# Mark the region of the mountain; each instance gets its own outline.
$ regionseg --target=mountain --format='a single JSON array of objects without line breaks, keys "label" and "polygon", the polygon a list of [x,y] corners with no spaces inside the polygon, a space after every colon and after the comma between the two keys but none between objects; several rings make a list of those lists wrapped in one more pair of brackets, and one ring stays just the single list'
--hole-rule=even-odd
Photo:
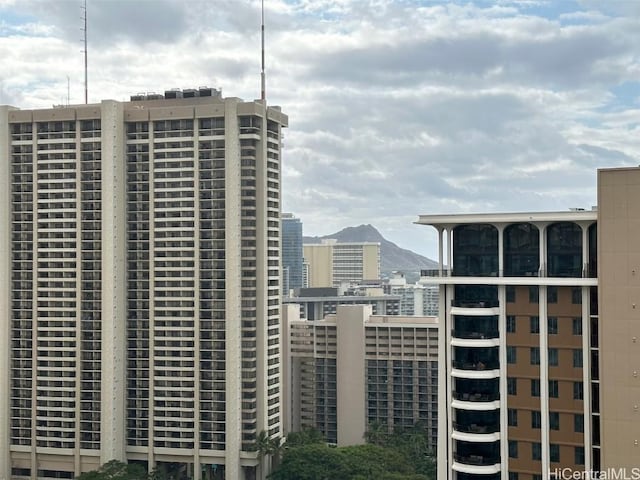
[{"label": "mountain", "polygon": [[430,269],[439,267],[437,262],[407,249],[401,248],[394,243],[385,239],[376,228],[369,224],[355,227],[348,227],[336,233],[320,237],[303,237],[303,243],[320,243],[324,239],[336,239],[339,243],[348,242],[377,242],[381,244],[381,271],[387,273],[392,271],[417,272],[421,269]]}]

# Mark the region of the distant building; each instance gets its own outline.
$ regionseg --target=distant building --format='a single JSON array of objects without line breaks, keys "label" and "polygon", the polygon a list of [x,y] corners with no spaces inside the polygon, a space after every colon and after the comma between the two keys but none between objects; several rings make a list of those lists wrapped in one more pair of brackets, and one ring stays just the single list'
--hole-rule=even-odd
[{"label": "distant building", "polygon": [[339,243],[335,240],[323,240],[322,244],[304,244],[304,257],[309,266],[309,287],[336,287],[345,282],[352,282],[370,279],[380,279],[380,244],[372,242],[359,242]]},{"label": "distant building", "polygon": [[112,459],[140,463],[150,469],[168,467],[179,477],[243,479],[266,476],[254,444],[261,430],[273,437],[281,435],[279,326],[280,322],[280,162],[281,134],[288,121],[280,109],[261,102],[222,97],[216,89],[202,88],[131,97],[131,101],[106,100],[96,104],[29,110],[0,106],[0,415],[0,479],[71,479]]},{"label": "distant building", "polygon": [[328,315],[335,314],[339,305],[370,305],[374,315],[399,315],[401,296],[384,294],[381,288],[372,290],[358,294],[341,295],[338,288],[328,287],[323,288],[305,288],[295,291],[294,295],[288,298],[283,299],[284,304],[296,304],[300,305],[300,313],[301,319],[308,320],[322,320]]},{"label": "distant building", "polygon": [[415,284],[407,284],[406,279],[402,273],[398,272],[394,272],[391,278],[386,281],[384,285],[384,291],[389,294],[401,296],[400,309],[399,315],[436,316],[438,313],[439,301],[438,303],[439,290],[437,285],[432,285],[419,283]]},{"label": "distant building", "polygon": [[304,284],[303,253],[303,233],[301,221],[290,213],[282,213],[281,218],[281,230],[282,240],[281,244],[283,277],[283,286],[282,291],[284,297],[290,295],[290,290],[302,288]]},{"label": "distant building", "polygon": [[290,303],[283,310],[283,341],[289,341],[283,348],[283,373],[286,377],[283,407],[287,415],[284,420],[285,432],[298,431],[304,428],[315,428],[324,434],[328,441],[342,446],[364,443],[364,435],[369,425],[377,423],[387,426],[388,430],[410,427],[418,423],[422,424],[427,430],[431,448],[435,449],[437,441],[438,389],[438,338],[439,326],[436,317],[409,317],[372,315],[372,307],[360,305],[338,306],[337,314],[328,316],[324,320],[310,321],[300,320],[296,306]]}]

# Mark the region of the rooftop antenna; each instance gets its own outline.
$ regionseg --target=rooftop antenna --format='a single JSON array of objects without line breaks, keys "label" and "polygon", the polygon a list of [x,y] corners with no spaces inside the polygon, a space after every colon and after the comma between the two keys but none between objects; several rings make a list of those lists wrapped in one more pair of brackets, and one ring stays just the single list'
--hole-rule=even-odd
[{"label": "rooftop antenna", "polygon": [[266,97],[266,92],[265,69],[265,42],[264,9],[264,0],[261,0],[261,100],[265,101]]},{"label": "rooftop antenna", "polygon": [[84,96],[85,104],[88,104],[88,62],[87,39],[87,0],[84,0],[81,8],[83,12],[83,28],[82,28],[84,35],[84,47],[83,51],[84,55]]}]

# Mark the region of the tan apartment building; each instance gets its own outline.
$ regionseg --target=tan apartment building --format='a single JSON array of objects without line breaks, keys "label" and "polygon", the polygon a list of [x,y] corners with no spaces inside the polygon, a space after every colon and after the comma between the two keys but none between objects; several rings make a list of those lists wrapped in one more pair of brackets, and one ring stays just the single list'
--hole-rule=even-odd
[{"label": "tan apartment building", "polygon": [[263,430],[274,436],[281,434],[279,350],[280,298],[280,155],[282,132],[288,118],[276,107],[267,107],[264,102],[222,97],[216,89],[202,88],[131,97],[129,102],[106,100],[100,103],[36,110],[0,106],[0,275],[4,279],[0,299],[0,478],[25,479],[72,478],[112,459],[141,463],[151,470],[157,467],[176,468],[175,477],[241,479],[264,475],[253,447],[258,433]]},{"label": "tan apartment building", "polygon": [[336,314],[317,321],[300,320],[298,305],[288,304],[283,313],[283,369],[285,390],[283,407],[288,414],[284,421],[286,432],[299,431],[304,428],[315,428],[324,434],[327,440],[340,446],[364,443],[364,435],[369,425],[377,423],[387,426],[388,430],[411,427],[419,423],[427,429],[433,450],[437,443],[438,409],[438,344],[439,326],[436,317],[372,315],[371,305],[338,305]]},{"label": "tan apartment building", "polygon": [[635,241],[640,228],[640,168],[599,170],[598,180],[598,210],[494,214],[422,215],[417,223],[437,228],[439,240],[439,269],[423,272],[423,281],[440,285],[440,318],[443,334],[440,339],[440,358],[448,359],[443,363],[445,383],[441,392],[440,433],[438,448],[439,479],[480,479],[533,480],[555,478],[606,478],[614,470],[630,476],[637,465],[640,426],[639,407],[640,400],[638,335],[640,295],[640,250]]},{"label": "tan apartment building", "polygon": [[380,244],[373,242],[351,242],[339,243],[335,240],[325,240],[318,244],[304,244],[304,258],[308,268],[308,287],[338,287],[343,283],[380,278]]}]

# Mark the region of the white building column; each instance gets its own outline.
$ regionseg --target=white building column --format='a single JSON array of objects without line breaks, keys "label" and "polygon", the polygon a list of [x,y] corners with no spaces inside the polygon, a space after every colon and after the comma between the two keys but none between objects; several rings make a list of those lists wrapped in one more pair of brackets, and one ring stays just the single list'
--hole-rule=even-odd
[{"label": "white building column", "polygon": [[12,269],[11,254],[11,177],[10,140],[8,120],[8,114],[13,108],[6,106],[0,106],[0,249],[0,278],[5,279],[0,284],[0,391],[4,392],[0,397],[0,478],[11,479],[10,444],[10,432],[11,422],[10,407],[11,387],[10,380],[11,340],[11,273]]},{"label": "white building column", "polygon": [[498,269],[497,276],[501,277],[504,276],[504,234],[505,224],[498,224],[494,226],[498,229]]},{"label": "white building column", "polygon": [[225,296],[226,311],[225,334],[226,367],[225,380],[226,409],[225,436],[225,479],[244,479],[244,473],[240,464],[240,453],[242,445],[242,373],[241,354],[242,350],[241,309],[241,204],[240,177],[241,173],[239,141],[239,131],[237,115],[237,99],[229,98],[225,100],[225,226],[225,261],[226,265]]},{"label": "white building column", "polygon": [[547,223],[540,223],[535,225],[539,228],[539,276],[547,276],[547,259],[546,232]]},{"label": "white building column", "polygon": [[499,381],[500,403],[500,436],[501,478],[508,478],[509,459],[508,438],[508,413],[507,400],[508,396],[507,391],[507,366],[506,341],[507,337],[506,322],[506,285],[498,285],[499,316],[498,324],[499,338],[499,362],[500,374]]},{"label": "white building column", "polygon": [[126,346],[127,293],[126,270],[126,171],[124,155],[124,112],[122,103],[105,99],[101,105],[102,151],[102,292],[102,324],[101,419],[101,465],[111,460],[126,461],[126,363],[127,359]]}]

